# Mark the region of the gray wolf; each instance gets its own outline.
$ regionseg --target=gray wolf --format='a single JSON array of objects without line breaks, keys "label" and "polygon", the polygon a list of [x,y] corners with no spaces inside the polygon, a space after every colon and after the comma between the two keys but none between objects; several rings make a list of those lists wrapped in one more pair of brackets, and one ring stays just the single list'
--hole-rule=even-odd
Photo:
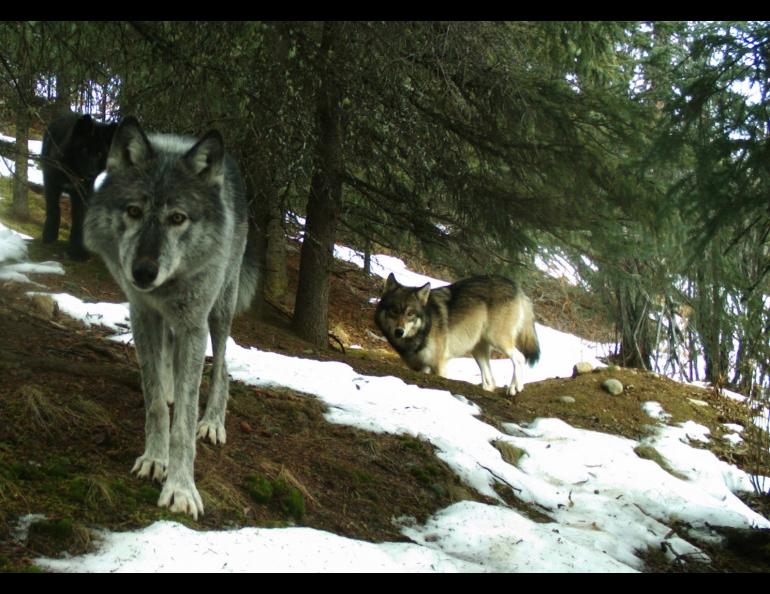
[{"label": "gray wolf", "polygon": [[531,366],[539,360],[540,350],[535,328],[532,304],[517,283],[496,275],[471,277],[437,289],[431,289],[430,283],[418,288],[400,285],[391,273],[386,281],[383,293],[375,312],[375,322],[390,343],[408,366],[415,370],[445,376],[445,365],[451,359],[471,353],[479,366],[482,376],[482,388],[494,392],[495,385],[489,362],[492,349],[497,350],[508,356],[513,364],[513,374],[507,393],[512,396],[523,390],[522,372],[525,359]]},{"label": "gray wolf", "polygon": [[117,124],[105,124],[94,122],[90,115],[81,115],[72,113],[52,121],[45,131],[41,153],[41,166],[43,175],[46,213],[42,239],[44,243],[54,242],[58,239],[60,224],[60,197],[63,192],[70,196],[72,221],[68,249],[69,257],[78,260],[85,260],[88,254],[83,243],[83,223],[87,205],[93,190],[94,180],[105,167],[109,147]]},{"label": "gray wolf", "polygon": [[[214,352],[206,411],[197,426],[197,436],[223,445],[226,441],[225,420],[229,381],[225,360],[225,347],[234,314],[247,308],[256,290],[257,262],[248,230],[248,206],[240,173],[233,159],[225,153],[222,136],[215,130],[198,139],[166,134],[146,135],[135,118],[127,117],[117,129],[107,159],[107,176],[93,195],[84,226],[86,246],[101,257],[128,298],[146,408],[145,450],[131,470],[140,477],[164,482],[158,505],[196,517],[205,511],[193,478],[199,392],[209,332]],[[175,404],[171,426],[168,404]]]}]

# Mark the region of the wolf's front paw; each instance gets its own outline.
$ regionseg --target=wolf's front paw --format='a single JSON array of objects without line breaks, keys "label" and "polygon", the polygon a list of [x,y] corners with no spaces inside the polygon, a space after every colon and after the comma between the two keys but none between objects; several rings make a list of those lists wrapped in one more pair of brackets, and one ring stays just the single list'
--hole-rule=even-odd
[{"label": "wolf's front paw", "polygon": [[202,439],[209,439],[213,445],[221,444],[225,444],[226,440],[226,433],[224,425],[220,422],[203,420],[198,423],[197,438]]},{"label": "wolf's front paw", "polygon": [[204,510],[202,500],[197,489],[194,484],[176,483],[167,480],[162,490],[158,503],[158,507],[168,507],[171,512],[180,513],[187,513],[197,520],[199,514],[203,516]]},{"label": "wolf's front paw", "polygon": [[507,394],[512,397],[521,392],[523,388],[523,385],[522,387],[518,387],[512,383],[507,390]]},{"label": "wolf's front paw", "polygon": [[167,474],[167,460],[162,460],[149,456],[145,454],[137,459],[133,467],[131,472],[136,474],[139,478],[145,478],[159,482],[163,482]]}]

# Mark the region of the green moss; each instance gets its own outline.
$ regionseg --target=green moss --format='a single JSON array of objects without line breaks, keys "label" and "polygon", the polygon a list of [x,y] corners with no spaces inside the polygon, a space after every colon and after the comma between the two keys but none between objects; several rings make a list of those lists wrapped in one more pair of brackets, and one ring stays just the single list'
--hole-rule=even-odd
[{"label": "green moss", "polygon": [[440,477],[441,473],[439,468],[432,464],[425,464],[421,465],[415,465],[409,468],[409,472],[422,484],[428,486],[432,486],[436,479]]},{"label": "green moss", "polygon": [[8,473],[9,478],[24,481],[38,481],[45,480],[47,474],[40,468],[31,463],[13,463],[9,466]]},{"label": "green moss", "polygon": [[77,477],[64,484],[64,495],[71,501],[83,505],[86,503],[89,488],[88,481],[83,477]]},{"label": "green moss", "polygon": [[43,470],[49,478],[66,479],[69,475],[72,464],[69,458],[63,457],[59,458],[54,458],[48,461]]},{"label": "green moss", "polygon": [[298,522],[302,520],[305,514],[305,504],[303,495],[299,490],[281,479],[274,483],[274,498],[278,506],[284,514]]},{"label": "green moss", "polygon": [[45,573],[42,569],[35,565],[29,564],[31,565],[27,565],[20,567],[15,567],[11,570],[15,573]]},{"label": "green moss", "polygon": [[0,555],[0,572],[5,573],[42,573],[43,571],[38,567],[32,564],[22,562],[21,566],[7,557]]},{"label": "green moss", "polygon": [[418,440],[416,440],[409,438],[404,438],[402,441],[404,448],[411,451],[422,451],[424,447],[423,443]]},{"label": "green moss", "polygon": [[160,495],[159,489],[145,484],[134,491],[134,495],[136,502],[146,505],[156,505]]},{"label": "green moss", "polygon": [[282,479],[272,481],[259,475],[251,475],[247,477],[246,489],[252,499],[259,504],[268,505],[278,510],[285,516],[297,522],[301,521],[306,512],[304,498],[300,490]]},{"label": "green moss", "polygon": [[64,519],[44,520],[32,523],[29,529],[29,538],[38,537],[43,537],[55,540],[65,540],[71,537],[74,533],[74,526],[71,519],[65,518]]},{"label": "green moss", "polygon": [[66,551],[72,554],[81,554],[87,551],[91,541],[90,531],[82,525],[65,516],[64,518],[43,520],[33,523],[29,528],[27,545],[30,550],[36,553],[51,556]]},{"label": "green moss", "polygon": [[67,481],[63,484],[63,491],[67,499],[88,509],[94,511],[98,511],[104,509],[115,509],[119,496],[112,482],[108,478],[97,476],[79,476]]},{"label": "green moss", "polygon": [[254,501],[261,504],[268,504],[273,497],[274,491],[273,483],[264,477],[257,475],[249,475],[246,480],[246,489],[248,493]]}]

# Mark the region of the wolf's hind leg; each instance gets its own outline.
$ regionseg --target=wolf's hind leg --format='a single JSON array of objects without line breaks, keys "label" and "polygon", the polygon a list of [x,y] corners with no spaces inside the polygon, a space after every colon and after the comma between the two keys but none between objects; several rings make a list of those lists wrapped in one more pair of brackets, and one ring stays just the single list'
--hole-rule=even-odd
[{"label": "wolf's hind leg", "polygon": [[472,354],[480,369],[482,377],[482,387],[484,390],[494,392],[496,386],[490,365],[491,346],[487,343],[483,342],[477,345],[472,352]]},{"label": "wolf's hind leg", "polygon": [[131,471],[139,477],[161,482],[166,477],[169,452],[169,412],[167,403],[169,398],[173,398],[172,353],[169,344],[171,340],[171,332],[164,323],[160,315],[146,308],[136,307],[131,305],[131,323],[140,367],[146,414],[145,429],[145,453],[137,459]]},{"label": "wolf's hind leg", "polygon": [[508,390],[508,395],[513,396],[522,391],[524,386],[523,379],[523,372],[525,365],[525,359],[523,354],[516,348],[511,348],[506,350],[506,355],[512,360],[513,374]]}]

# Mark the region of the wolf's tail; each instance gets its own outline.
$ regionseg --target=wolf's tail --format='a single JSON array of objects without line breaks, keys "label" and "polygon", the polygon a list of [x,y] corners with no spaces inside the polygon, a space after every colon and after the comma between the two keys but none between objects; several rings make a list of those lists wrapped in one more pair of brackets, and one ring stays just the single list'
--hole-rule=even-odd
[{"label": "wolf's tail", "polygon": [[257,290],[259,275],[259,261],[256,249],[256,235],[250,223],[249,225],[246,246],[242,262],[240,271],[236,309],[237,313],[242,312],[249,308]]},{"label": "wolf's tail", "polygon": [[526,298],[526,308],[525,308],[527,319],[522,329],[516,337],[516,347],[524,356],[528,364],[532,366],[537,363],[540,357],[540,348],[535,326],[534,314],[532,308],[531,302]]}]

